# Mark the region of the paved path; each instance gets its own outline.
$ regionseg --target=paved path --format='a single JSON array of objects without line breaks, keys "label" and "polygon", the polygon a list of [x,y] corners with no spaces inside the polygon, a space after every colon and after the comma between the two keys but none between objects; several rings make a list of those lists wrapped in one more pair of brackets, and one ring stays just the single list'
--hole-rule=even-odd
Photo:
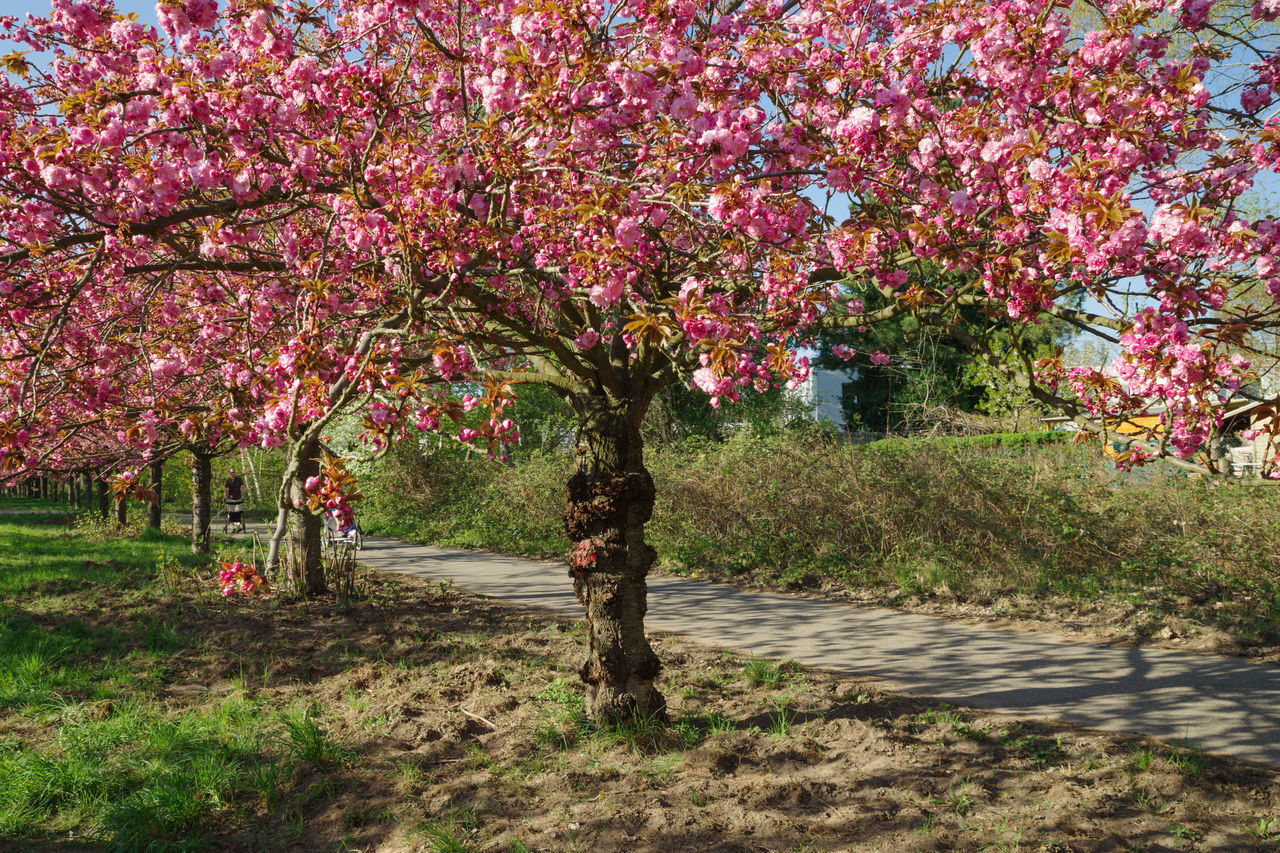
[{"label": "paved path", "polygon": [[[1060,720],[1097,729],[1147,734],[1168,740],[1187,740],[1207,750],[1280,765],[1280,667],[1175,651],[1099,647],[1058,637],[975,627],[927,616],[739,590],[732,587],[667,576],[650,578],[647,628],[685,634],[700,641],[766,657],[786,657],[806,665],[884,679],[887,686],[900,691],[1030,717]],[[480,594],[575,615],[583,613],[563,566],[478,552],[458,551],[369,537],[359,560],[371,568],[437,579],[451,578],[461,587]],[[250,524],[262,536],[267,525]]]},{"label": "paved path", "polygon": [[[902,692],[1031,717],[1060,720],[1097,729],[1148,734],[1167,740],[1186,740],[1207,750],[1280,765],[1280,667],[1173,651],[1098,647],[1049,635],[980,628],[922,615],[801,599],[667,576],[650,578],[647,628],[685,634],[699,641],[765,657],[784,657],[815,667],[883,678],[887,686]],[[371,568],[437,579],[452,578],[458,586],[479,594],[577,615],[582,613],[563,566],[477,552],[458,551],[370,537],[359,559]]]}]

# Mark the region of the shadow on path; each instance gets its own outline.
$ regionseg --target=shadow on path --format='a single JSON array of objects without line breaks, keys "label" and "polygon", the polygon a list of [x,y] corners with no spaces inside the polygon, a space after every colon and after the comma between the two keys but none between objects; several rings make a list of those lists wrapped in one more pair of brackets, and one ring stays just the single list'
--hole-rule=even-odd
[{"label": "shadow on path", "polygon": [[[1232,659],[1161,650],[1099,647],[1048,635],[974,627],[924,615],[745,591],[722,585],[664,576],[650,579],[648,628],[682,633],[700,641],[766,657],[786,657],[808,666],[882,678],[892,687],[911,694],[944,697],[958,703],[1107,730],[1147,734],[1168,740],[1185,740],[1204,749],[1280,765],[1280,668]],[[576,615],[581,613],[564,566],[478,552],[463,552],[369,537],[359,559],[371,568],[437,579],[449,578],[471,592]]]}]

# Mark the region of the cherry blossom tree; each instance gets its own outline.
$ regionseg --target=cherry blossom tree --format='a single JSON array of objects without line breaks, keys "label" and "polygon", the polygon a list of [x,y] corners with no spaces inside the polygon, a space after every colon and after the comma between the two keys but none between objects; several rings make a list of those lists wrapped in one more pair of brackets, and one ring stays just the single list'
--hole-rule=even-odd
[{"label": "cherry blossom tree", "polygon": [[[57,0],[47,18],[0,19],[14,49],[0,93],[0,290],[3,294],[0,465],[13,477],[57,455],[67,425],[120,417],[140,427],[124,434],[141,458],[155,444],[148,423],[289,450],[273,559],[290,516],[314,534],[320,510],[344,504],[319,471],[321,434],[340,411],[359,410],[375,447],[414,431],[440,430],[497,454],[516,432],[505,411],[521,384],[542,384],[563,397],[578,415],[577,470],[567,485],[568,564],[589,625],[588,708],[598,718],[662,714],[658,659],[645,639],[646,575],[655,555],[643,537],[655,496],[638,428],[650,401],[665,384],[688,381],[717,401],[802,378],[808,366],[795,348],[821,326],[864,326],[912,312],[1085,423],[1161,404],[1165,430],[1137,439],[1128,463],[1166,452],[1190,461],[1214,424],[1216,402],[1245,376],[1248,333],[1274,323],[1279,232],[1272,221],[1243,221],[1236,203],[1280,157],[1269,109],[1278,56],[1260,36],[1241,76],[1213,77],[1231,58],[1194,41],[1212,3],[1123,0],[1106,6],[1106,25],[1073,40],[1063,6],[1045,0],[881,2],[520,2],[516,0],[229,0],[161,0],[158,32],[114,13],[107,0]],[[1122,350],[1113,375],[991,350],[987,329],[1049,315],[1113,339]],[[168,392],[138,395],[139,376],[175,378]],[[851,296],[850,282],[884,297],[873,311]],[[239,394],[183,380],[208,371]],[[54,60],[37,68],[21,50],[46,51]],[[1264,24],[1276,14],[1264,1],[1253,12]],[[1084,292],[1099,309],[1073,309]]]}]

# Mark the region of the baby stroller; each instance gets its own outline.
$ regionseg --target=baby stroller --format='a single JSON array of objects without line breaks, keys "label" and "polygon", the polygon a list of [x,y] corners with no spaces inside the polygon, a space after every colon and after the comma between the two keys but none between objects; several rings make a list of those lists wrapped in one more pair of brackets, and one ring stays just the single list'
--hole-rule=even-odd
[{"label": "baby stroller", "polygon": [[242,516],[244,501],[244,483],[236,469],[232,468],[224,484],[224,494],[227,520],[223,528],[223,533],[240,532],[245,532],[245,527]]},{"label": "baby stroller", "polygon": [[326,512],[324,519],[324,538],[326,546],[332,548],[340,545],[357,550],[363,549],[363,532],[354,518],[348,523],[344,524],[332,513]]},{"label": "baby stroller", "polygon": [[243,500],[228,500],[225,505],[225,511],[227,516],[227,520],[223,528],[223,533],[244,532],[246,528],[242,518],[243,506]]}]

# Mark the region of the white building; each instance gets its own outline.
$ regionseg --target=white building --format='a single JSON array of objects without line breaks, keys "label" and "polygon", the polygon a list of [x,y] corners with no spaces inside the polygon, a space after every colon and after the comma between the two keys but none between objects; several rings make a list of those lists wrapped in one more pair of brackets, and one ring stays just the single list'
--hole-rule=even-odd
[{"label": "white building", "polygon": [[847,427],[842,404],[843,385],[850,381],[850,374],[843,370],[831,370],[814,367],[810,371],[807,379],[788,393],[789,398],[807,410],[816,421],[828,421],[839,430],[843,432]]}]

